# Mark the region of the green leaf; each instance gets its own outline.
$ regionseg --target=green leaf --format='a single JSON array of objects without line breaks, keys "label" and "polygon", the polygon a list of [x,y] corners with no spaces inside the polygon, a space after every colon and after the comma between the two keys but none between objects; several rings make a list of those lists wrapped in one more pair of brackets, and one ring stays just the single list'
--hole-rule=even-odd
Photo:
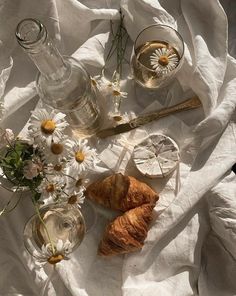
[{"label": "green leaf", "polygon": [[34,198],[37,202],[40,198],[41,196],[41,193],[35,192],[34,194]]}]

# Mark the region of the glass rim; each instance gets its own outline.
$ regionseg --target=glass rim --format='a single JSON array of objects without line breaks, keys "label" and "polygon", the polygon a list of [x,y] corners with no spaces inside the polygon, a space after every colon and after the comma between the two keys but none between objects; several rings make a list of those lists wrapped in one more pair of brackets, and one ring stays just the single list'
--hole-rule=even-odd
[{"label": "glass rim", "polygon": [[152,27],[166,27],[174,31],[179,38],[182,44],[183,48],[182,54],[180,56],[180,61],[176,68],[174,69],[177,69],[179,67],[180,63],[181,62],[184,55],[185,50],[185,46],[184,41],[181,35],[177,30],[172,27],[168,25],[162,24],[152,24],[150,25],[149,25],[140,31],[135,39],[134,44],[134,52],[136,59],[137,63],[141,65],[145,69],[154,73],[156,73],[157,72],[153,69],[151,69],[142,64],[137,58],[136,51],[136,44],[139,37],[144,31]]},{"label": "glass rim", "polygon": [[[44,39],[46,38],[47,34],[47,33],[44,26],[41,22],[41,21],[35,18],[25,18],[18,23],[15,31],[15,35],[18,42],[23,46],[29,46],[34,44],[41,40],[44,34],[44,31],[46,34],[44,35],[46,35]],[[30,40],[24,39],[21,37],[21,33],[20,32],[23,27],[27,22],[31,22],[37,25],[39,29],[39,31],[36,38],[34,40]]]}]

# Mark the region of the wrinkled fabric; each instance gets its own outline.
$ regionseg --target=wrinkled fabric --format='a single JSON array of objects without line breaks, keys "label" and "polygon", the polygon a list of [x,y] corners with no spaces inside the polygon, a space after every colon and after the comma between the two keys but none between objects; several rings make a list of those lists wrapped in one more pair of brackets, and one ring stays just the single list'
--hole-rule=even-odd
[{"label": "wrinkled fabric", "polygon": [[[70,256],[70,260],[58,264],[55,273],[50,279],[47,295],[106,296],[137,296],[141,295],[182,296],[198,295],[203,296],[222,296],[235,295],[236,259],[235,249],[236,231],[236,181],[234,173],[230,169],[236,161],[235,145],[236,141],[236,67],[235,36],[236,24],[234,14],[236,6],[232,1],[177,0],[173,1],[121,0],[120,5],[125,16],[124,20],[130,39],[127,49],[127,60],[129,60],[133,42],[141,30],[152,23],[160,23],[170,25],[179,31],[185,41],[185,54],[183,66],[167,93],[150,93],[134,84],[130,74],[129,62],[125,62],[121,89],[128,92],[128,99],[124,100],[121,107],[122,112],[138,114],[178,103],[194,94],[198,95],[204,108],[183,113],[154,122],[126,134],[94,143],[100,155],[106,175],[117,171],[133,175],[146,182],[160,193],[160,198],[154,210],[154,218],[143,248],[140,252],[106,259],[97,256],[97,247],[105,227],[113,216],[109,211],[96,206],[97,222],[86,235],[82,244]],[[110,43],[110,19],[116,22],[119,17],[119,1],[111,0],[97,1],[91,0],[75,1],[52,0],[48,1],[23,0],[0,1],[0,99],[2,114],[1,126],[6,127],[10,126],[16,132],[21,132],[38,100],[35,84],[36,68],[16,42],[14,34],[17,23],[25,17],[35,17],[45,23],[51,37],[55,41],[62,53],[76,57],[83,63],[91,75],[96,75],[104,65],[106,53]],[[38,268],[23,246],[22,231],[27,220],[34,212],[27,194],[15,211],[0,219],[0,264],[1,268],[0,285],[0,295],[39,295],[51,273],[50,267]],[[172,137],[180,147],[181,161],[175,173],[166,179],[148,179],[139,175],[132,162],[132,153],[135,142],[140,141],[150,133],[163,133]],[[12,194],[0,188],[1,199],[0,204],[2,208]],[[112,74],[113,60],[106,71],[107,75]]]}]

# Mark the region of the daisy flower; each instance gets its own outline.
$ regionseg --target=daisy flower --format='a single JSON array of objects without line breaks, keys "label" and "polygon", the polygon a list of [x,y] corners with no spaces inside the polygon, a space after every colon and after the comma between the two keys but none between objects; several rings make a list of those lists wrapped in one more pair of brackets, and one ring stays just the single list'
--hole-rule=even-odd
[{"label": "daisy flower", "polygon": [[74,191],[69,197],[67,201],[69,205],[70,204],[72,205],[76,204],[79,208],[81,208],[81,204],[85,203],[84,202],[85,197],[83,193],[84,192],[78,191],[80,192]]},{"label": "daisy flower", "polygon": [[57,162],[53,163],[48,163],[45,169],[45,173],[49,175],[53,175],[64,176],[67,174],[68,167],[67,166],[67,161],[64,159],[62,159]]},{"label": "daisy flower", "polygon": [[126,92],[122,92],[119,85],[117,85],[113,88],[111,96],[112,98],[112,111],[110,111],[108,116],[113,118],[114,121],[119,121],[122,119],[120,111],[120,107],[122,100],[123,99],[127,98],[128,93]]},{"label": "daisy flower", "polygon": [[29,129],[29,135],[34,138],[35,138],[35,140],[41,142],[39,141],[46,142],[49,147],[52,141],[52,140],[57,141],[57,140],[62,138],[63,134],[62,132],[68,125],[68,123],[64,119],[66,115],[62,113],[61,112],[57,113],[53,110],[54,111],[49,112],[45,109],[39,109],[34,111],[33,110],[29,123],[28,131]]},{"label": "daisy flower", "polygon": [[53,249],[51,243],[42,246],[41,251],[34,250],[33,255],[36,259],[39,265],[43,265],[47,263],[54,264],[58,263],[63,260],[67,260],[69,259],[67,255],[72,252],[72,247],[71,243],[68,239],[63,243],[64,242],[60,239],[59,239]]},{"label": "daisy flower", "polygon": [[108,96],[112,94],[113,90],[117,87],[117,83],[111,81],[106,78],[105,77],[103,73],[102,75],[98,75],[91,78],[91,81],[92,87],[97,88],[104,96]]},{"label": "daisy flower", "polygon": [[68,179],[67,185],[65,191],[69,194],[70,194],[75,191],[84,191],[86,189],[86,185],[89,183],[89,179],[84,175],[78,175],[77,177],[73,177],[69,178]]},{"label": "daisy flower", "polygon": [[62,162],[63,160],[67,158],[67,148],[66,144],[67,138],[65,137],[60,140],[58,139],[50,141],[52,142],[48,145],[44,145],[43,150],[44,157],[47,161],[47,163],[57,164],[58,163]]},{"label": "daisy flower", "polygon": [[126,92],[124,92],[120,91],[120,89],[116,87],[117,88],[114,88],[112,92],[112,96],[115,98],[124,99],[122,98],[127,98],[128,93]]},{"label": "daisy flower", "polygon": [[164,48],[159,48],[155,50],[155,51],[150,57],[150,63],[155,71],[156,71],[158,75],[161,75],[166,74],[170,72],[176,68],[179,63],[179,59],[178,55],[174,52],[172,48],[162,47]]},{"label": "daisy flower", "polygon": [[67,144],[68,150],[68,166],[70,167],[69,172],[73,177],[73,175],[77,175],[88,170],[90,170],[95,167],[95,166],[99,161],[95,149],[91,149],[90,146],[87,145],[88,141],[83,139],[78,139],[80,140],[68,140],[66,146]]},{"label": "daisy flower", "polygon": [[129,120],[134,118],[136,116],[131,116],[133,115],[129,114],[126,112],[122,114],[119,112],[120,113],[110,112],[108,113],[108,117],[111,121],[112,119],[112,123],[114,126],[118,124],[122,124],[128,122]]},{"label": "daisy flower", "polygon": [[65,186],[66,183],[65,178],[64,178],[60,176],[50,176],[52,177],[44,178],[43,180],[39,186],[38,186],[37,190],[42,194],[44,198],[51,198],[56,199],[62,195],[63,194],[63,190]]},{"label": "daisy flower", "polygon": [[109,93],[109,89],[112,85],[112,84],[109,80],[104,77],[104,75],[97,75],[95,76],[90,78],[92,87],[95,87],[93,88],[97,89],[105,95],[106,95],[105,92],[108,91]]}]

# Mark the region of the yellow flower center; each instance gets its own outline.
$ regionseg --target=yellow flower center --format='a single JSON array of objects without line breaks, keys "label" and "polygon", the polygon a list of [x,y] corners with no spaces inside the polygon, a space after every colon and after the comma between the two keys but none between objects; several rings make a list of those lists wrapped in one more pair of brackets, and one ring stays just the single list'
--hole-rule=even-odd
[{"label": "yellow flower center", "polygon": [[63,145],[58,143],[52,143],[51,146],[51,152],[56,155],[58,155],[62,153],[64,149]]},{"label": "yellow flower center", "polygon": [[52,184],[49,184],[47,185],[45,190],[49,193],[54,192],[55,189],[54,184],[50,183]]},{"label": "yellow flower center", "polygon": [[119,91],[115,90],[113,90],[113,96],[120,96],[121,94]]},{"label": "yellow flower center", "polygon": [[122,120],[122,116],[116,115],[118,116],[113,116],[114,121],[118,121],[117,122]]},{"label": "yellow flower center", "polygon": [[55,264],[63,260],[64,258],[65,257],[61,254],[56,254],[54,255],[53,255],[49,258],[47,259],[48,263],[53,264]]},{"label": "yellow flower center", "polygon": [[75,195],[71,195],[73,196],[70,196],[68,200],[68,204],[75,204],[77,200],[77,196]]},{"label": "yellow flower center", "polygon": [[44,120],[43,122],[42,120],[41,127],[41,131],[46,134],[52,134],[54,131],[56,127],[56,125],[54,121],[52,120]]},{"label": "yellow flower center", "polygon": [[54,167],[54,170],[59,172],[60,171],[62,170],[62,165],[58,164],[57,163]]},{"label": "yellow flower center", "polygon": [[167,66],[169,64],[169,60],[168,56],[163,55],[159,57],[158,63],[163,66]]},{"label": "yellow flower center", "polygon": [[84,153],[80,151],[77,151],[75,154],[75,158],[77,162],[82,163],[84,161],[85,157]]}]

